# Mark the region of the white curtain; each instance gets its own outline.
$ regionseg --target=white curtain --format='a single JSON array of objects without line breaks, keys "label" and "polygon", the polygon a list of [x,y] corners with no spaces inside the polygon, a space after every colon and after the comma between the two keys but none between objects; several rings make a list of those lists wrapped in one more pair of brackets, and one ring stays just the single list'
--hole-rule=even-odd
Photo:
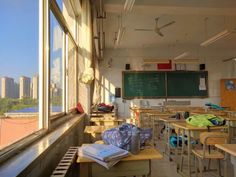
[{"label": "white curtain", "polygon": [[94,88],[93,99],[93,103],[97,104],[101,102],[101,81],[100,70],[99,65],[98,58],[95,57],[94,62],[95,73]]},{"label": "white curtain", "polygon": [[[92,28],[91,9],[91,5],[89,0],[82,0],[81,11],[81,13],[79,25],[79,37],[78,35],[79,43],[79,61],[78,65],[80,70],[80,81],[85,72],[89,70],[89,67],[91,70],[92,64]],[[79,87],[79,100],[83,107],[86,113],[90,113],[91,101],[91,94],[90,87],[92,87],[88,84],[84,84],[80,82]]]},{"label": "white curtain", "polygon": [[82,49],[82,55],[84,58],[85,69],[91,67],[92,61],[92,27],[91,10],[91,5],[89,0],[83,0],[82,3],[82,11],[81,15],[82,19],[81,23],[82,25],[81,32],[82,32],[79,37],[82,41],[81,45]]}]

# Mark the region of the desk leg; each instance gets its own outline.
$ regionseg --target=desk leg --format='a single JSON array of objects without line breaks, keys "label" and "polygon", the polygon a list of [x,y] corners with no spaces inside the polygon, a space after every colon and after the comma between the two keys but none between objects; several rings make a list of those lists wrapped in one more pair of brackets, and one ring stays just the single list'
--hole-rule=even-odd
[{"label": "desk leg", "polygon": [[167,149],[168,153],[167,151],[169,159],[170,160],[171,160],[170,153],[170,143],[169,142],[170,138],[170,134],[171,128],[170,130],[170,125],[171,124],[167,123],[166,122],[165,127],[166,125],[167,135],[165,135],[166,137]]},{"label": "desk leg", "polygon": [[[178,129],[177,136],[177,145],[175,149],[175,154],[177,166],[177,171],[180,167],[180,164],[178,162],[178,155],[179,143],[180,129]],[[181,160],[182,155],[182,153],[180,158]]]},{"label": "desk leg", "polygon": [[231,155],[231,163],[233,164],[234,170],[234,177],[236,177],[236,157]]},{"label": "desk leg", "polygon": [[185,143],[184,139],[185,135],[185,130],[181,130],[183,131],[182,138],[182,147],[181,152],[180,165],[180,171],[183,172],[183,167],[184,155]]},{"label": "desk leg", "polygon": [[87,163],[82,163],[78,164],[80,165],[80,177],[89,177],[89,164]]},{"label": "desk leg", "polygon": [[228,131],[229,139],[229,143],[231,143],[232,136],[231,131],[231,125],[230,127],[231,122],[229,120],[228,125]]},{"label": "desk leg", "polygon": [[[152,169],[151,164],[151,160],[149,160],[149,174],[148,172],[147,177],[151,177],[152,171],[151,172]],[[147,176],[145,175],[143,175],[143,177]]]},{"label": "desk leg", "polygon": [[153,135],[152,140],[153,147],[155,147],[155,119],[154,121],[155,117],[150,116],[148,117],[152,119],[152,131]]},{"label": "desk leg", "polygon": [[187,130],[187,135],[188,139],[187,143],[188,141],[188,173],[189,177],[191,177],[191,143],[190,130]]}]

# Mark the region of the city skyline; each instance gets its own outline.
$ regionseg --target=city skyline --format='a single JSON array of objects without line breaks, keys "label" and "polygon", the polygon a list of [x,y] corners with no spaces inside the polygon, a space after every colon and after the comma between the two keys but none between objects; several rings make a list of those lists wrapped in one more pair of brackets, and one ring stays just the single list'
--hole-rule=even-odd
[{"label": "city skyline", "polygon": [[32,78],[25,76],[20,76],[19,79],[19,83],[15,82],[14,78],[8,77],[9,76],[0,77],[0,98],[19,98],[21,99],[25,97],[36,99],[38,99],[39,87],[38,88],[39,81],[39,77],[38,75],[34,75]]}]

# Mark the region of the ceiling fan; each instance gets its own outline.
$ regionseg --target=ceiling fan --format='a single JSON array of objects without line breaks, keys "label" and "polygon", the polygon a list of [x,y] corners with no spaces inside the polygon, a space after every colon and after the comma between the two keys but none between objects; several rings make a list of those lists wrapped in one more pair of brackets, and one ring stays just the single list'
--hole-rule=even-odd
[{"label": "ceiling fan", "polygon": [[161,18],[158,17],[156,18],[155,19],[156,24],[154,29],[145,29],[139,28],[141,29],[135,29],[135,31],[154,31],[155,32],[162,37],[164,36],[162,32],[161,33],[161,29],[162,29],[175,23],[175,21],[172,21],[166,24],[159,27],[158,24],[158,20]]}]

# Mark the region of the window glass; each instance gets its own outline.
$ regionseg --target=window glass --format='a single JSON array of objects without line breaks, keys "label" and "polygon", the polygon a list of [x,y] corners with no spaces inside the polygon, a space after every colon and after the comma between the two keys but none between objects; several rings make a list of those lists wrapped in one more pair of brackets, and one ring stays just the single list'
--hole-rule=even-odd
[{"label": "window glass", "polygon": [[38,130],[38,119],[39,121],[38,113],[38,109],[39,101],[38,103],[39,83],[39,57],[38,53],[39,41],[39,4],[38,0],[25,0],[21,1],[13,0],[1,0],[0,11],[1,30],[0,41],[0,116],[0,150],[5,147],[13,143]]},{"label": "window glass", "polygon": [[61,11],[63,10],[63,0],[56,0],[56,2]]},{"label": "window glass", "polygon": [[68,39],[68,68],[67,66],[68,72],[68,105],[69,110],[70,110],[76,106],[76,84],[77,86],[76,81],[77,77],[76,76],[76,58],[77,54],[76,47],[70,38],[69,36]]},{"label": "window glass", "polygon": [[65,19],[67,24],[68,24],[69,29],[72,34],[71,35],[75,38],[76,38],[75,34],[76,28],[76,24],[74,11],[71,4],[70,0],[58,0],[56,1]]},{"label": "window glass", "polygon": [[64,112],[63,99],[64,101],[63,94],[64,89],[63,75],[64,71],[63,66],[63,41],[64,33],[53,13],[50,10],[50,115],[54,115],[59,113]]}]

